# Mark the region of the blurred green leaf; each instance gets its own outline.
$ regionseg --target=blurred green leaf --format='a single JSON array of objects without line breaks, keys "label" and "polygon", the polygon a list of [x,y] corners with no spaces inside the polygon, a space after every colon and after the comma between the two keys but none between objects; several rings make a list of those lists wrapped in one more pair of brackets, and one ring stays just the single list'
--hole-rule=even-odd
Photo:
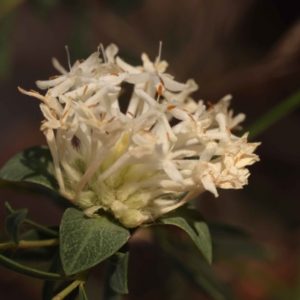
[{"label": "blurred green leaf", "polygon": [[207,222],[211,235],[211,236],[218,237],[218,236],[225,237],[241,239],[246,239],[250,238],[250,234],[244,229],[240,227],[231,224],[214,222]]},{"label": "blurred green leaf", "polygon": [[225,239],[215,239],[212,237],[213,242],[214,256],[218,259],[232,259],[240,257],[247,257],[258,260],[269,260],[273,258],[274,254],[267,250],[262,246],[258,244],[251,240],[232,240],[224,238]]},{"label": "blurred green leaf", "polygon": [[105,2],[116,12],[120,15],[123,15],[130,12],[138,9],[144,4],[145,0],[129,0],[125,1],[121,0],[106,0]]},{"label": "blurred green leaf", "polygon": [[71,53],[75,56],[75,60],[78,59],[87,58],[90,54],[91,50],[89,46],[91,22],[92,18],[90,9],[85,5],[77,10],[76,17],[76,21],[70,33],[69,44]]},{"label": "blurred green leaf", "polygon": [[214,255],[215,259],[233,259],[241,256],[245,256],[250,257],[254,259],[258,259],[262,260],[271,259],[274,255],[269,251],[268,251],[261,245],[257,243],[252,239],[250,234],[242,228],[228,224],[214,223],[210,223],[209,227],[211,235]]},{"label": "blurred green leaf", "polygon": [[1,254],[0,255],[0,265],[10,270],[27,276],[44,280],[70,280],[74,279],[71,277],[67,277],[63,275],[54,273],[46,272],[45,272],[25,266],[18,263],[8,258]]},{"label": "blurred green leaf", "polygon": [[19,5],[23,3],[23,0],[2,0],[0,3],[0,19],[2,18],[9,13],[19,6]]},{"label": "blurred green leaf", "polygon": [[7,234],[18,247],[19,244],[19,239],[20,227],[22,224],[24,220],[27,213],[27,209],[21,209],[19,210],[13,212],[13,213],[6,217],[5,222],[5,229]]},{"label": "blurred green leaf", "polygon": [[59,1],[57,0],[33,0],[35,1],[31,1],[31,3],[33,10],[35,16],[39,19],[45,22],[46,22],[49,17],[53,16],[53,10],[59,5]]},{"label": "blurred green leaf", "polygon": [[13,6],[9,7],[5,6],[4,8],[4,12],[3,13],[1,6],[0,13],[1,17],[0,22],[0,79],[6,79],[10,74],[11,70],[11,66],[12,46],[11,41],[12,33],[15,22],[16,12],[13,8],[15,7]]},{"label": "blurred green leaf", "polygon": [[128,280],[128,268],[129,252],[125,253],[120,253],[118,252],[112,256],[115,258],[111,258],[110,261],[115,260],[114,265],[115,263],[115,269],[112,274],[110,278],[110,285],[113,290],[118,293],[123,294],[127,294],[128,292],[127,282]]},{"label": "blurred green leaf", "polygon": [[211,239],[208,226],[204,221],[202,216],[198,210],[188,204],[181,207],[167,214],[156,220],[157,221],[151,225],[160,225],[158,224],[173,225],[182,228],[186,232],[187,232],[207,261],[210,263],[212,262],[212,248]]},{"label": "blurred green leaf", "polygon": [[112,255],[126,243],[130,236],[129,230],[124,227],[112,219],[112,217],[104,213],[103,215],[92,218],[85,216],[83,212],[74,208],[70,208],[65,211],[60,226],[60,250],[62,262],[65,272],[69,275],[91,268]]},{"label": "blurred green leaf", "polygon": [[215,300],[234,300],[235,298],[230,286],[222,281],[214,272],[213,268],[207,263],[201,255],[200,257],[193,244],[189,241],[183,241],[179,239],[172,234],[167,234],[167,232],[160,230],[156,235],[159,239],[159,244],[167,253],[169,259],[174,263],[174,268],[182,274],[186,279],[188,283],[193,285],[194,287],[202,289]]},{"label": "blurred green leaf", "polygon": [[252,139],[257,136],[275,123],[282,118],[294,110],[299,106],[300,106],[300,91],[298,91],[286,99],[285,99],[277,105],[269,110],[267,113],[262,116],[248,128],[244,131],[249,132],[249,139],[253,140]]}]

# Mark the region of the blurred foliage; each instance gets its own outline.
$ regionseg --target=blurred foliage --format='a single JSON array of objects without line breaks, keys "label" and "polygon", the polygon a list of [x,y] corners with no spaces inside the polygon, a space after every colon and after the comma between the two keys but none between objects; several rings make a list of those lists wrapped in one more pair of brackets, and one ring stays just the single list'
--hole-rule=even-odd
[{"label": "blurred foliage", "polygon": [[293,94],[289,97],[280,102],[279,104],[272,108],[266,113],[260,117],[249,128],[247,128],[246,132],[249,132],[249,139],[253,140],[252,139],[263,132],[270,127],[279,120],[284,117],[291,113],[300,106],[300,91],[297,91],[297,92]]},{"label": "blurred foliage", "polygon": [[[87,57],[89,53],[88,43],[96,33],[91,30],[93,22],[96,17],[93,12],[96,1],[70,0],[36,0],[32,1],[16,0],[2,0],[0,3],[0,80],[8,79],[12,71],[13,43],[13,32],[19,6],[20,8],[24,2],[29,3],[32,15],[44,23],[48,21],[57,8],[66,9],[74,14],[74,23],[66,41],[70,49],[71,55],[74,59]],[[276,11],[276,7],[284,7],[277,1],[256,1],[255,5],[253,4],[254,9],[249,9],[249,15],[251,14],[251,22],[257,26],[259,35],[259,47],[263,42],[266,49],[270,48],[271,43],[278,38],[278,30],[272,30],[276,27],[270,14],[270,10],[285,13],[285,19],[290,25],[294,22],[294,18],[289,17],[286,12]],[[255,245],[244,236],[236,234],[232,241],[227,240],[228,236],[222,238],[223,232],[218,239],[218,234],[215,234],[213,238],[215,257],[221,260],[230,259],[230,255],[254,255],[257,257],[264,258],[265,253],[259,246]],[[280,119],[293,112],[300,105],[300,92],[296,92],[286,99],[286,94],[283,95],[284,100],[277,105],[262,116],[258,115],[258,120],[246,129],[250,132],[250,139],[253,139]],[[199,38],[194,38],[195,43],[189,47],[188,42],[193,39],[193,34],[185,35],[178,31],[177,22],[181,29],[185,25],[179,16],[173,13],[174,8],[170,6],[170,11],[171,21],[168,29],[164,22],[161,30],[168,33],[164,35],[164,41],[169,40],[173,42],[173,49],[181,49],[184,54],[185,46],[187,50],[185,53],[193,55],[192,51],[197,45]],[[182,262],[186,257],[185,252],[181,250],[181,254],[176,253],[171,258],[176,260],[177,268],[175,279],[182,283],[182,275],[198,287],[205,288],[208,294],[210,289],[207,279],[203,274],[194,273],[186,270],[182,270]],[[137,12],[148,1],[144,0],[130,0],[126,1],[118,0],[105,0],[101,1],[122,19],[128,14]],[[300,299],[300,278],[296,284],[291,288],[283,283],[276,282],[273,294],[270,299],[283,300],[296,300]],[[261,73],[261,79],[266,77],[264,70],[258,68],[255,73],[237,73],[237,76],[230,79],[240,85],[241,89],[245,90],[244,95],[248,93],[246,85],[250,83],[248,89],[256,90],[256,86],[249,80],[242,81],[232,79],[240,79],[240,75],[248,76],[255,81]],[[150,37],[155,29],[145,17],[145,21],[137,27],[141,32],[141,36],[146,36],[146,40],[151,41]],[[124,47],[122,57],[134,64],[138,64],[141,62],[135,60],[136,56],[129,48]],[[265,9],[260,17],[270,28],[270,31],[263,28],[255,13],[255,10],[258,5],[263,5]],[[246,33],[248,37],[249,48],[253,49],[253,42],[257,36],[254,31],[254,27],[249,27]],[[21,185],[4,183],[0,181],[0,187],[7,189],[19,189],[22,193],[24,189]],[[260,88],[257,93],[262,93],[269,89],[273,89],[273,85],[269,88],[267,79],[257,88]],[[214,52],[209,54],[217,63],[211,67],[222,66],[223,61],[218,60],[218,56]],[[32,185],[32,193],[39,194],[46,194],[49,192]],[[247,63],[251,62],[251,56],[256,54],[250,52],[242,55]],[[205,15],[212,19],[214,17],[209,5],[207,4]],[[207,22],[204,15],[203,20],[199,17],[199,22],[197,27],[198,35],[201,35],[201,22]],[[284,57],[290,58],[294,55],[291,50],[288,54],[284,53],[279,57],[282,61]],[[197,64],[197,69],[205,70],[205,64],[197,63],[193,63],[193,69]],[[297,11],[290,8],[291,3],[288,3],[286,10],[296,16]],[[206,44],[205,36],[201,42],[203,48],[210,52],[210,48]],[[226,285],[219,290],[220,294],[228,292],[231,289]],[[134,36],[136,31],[129,35],[128,30],[123,39],[130,40]],[[222,47],[222,39],[219,37],[219,44],[213,46],[216,48],[221,48],[222,53],[226,53]],[[225,89],[231,92],[235,88],[239,91],[238,87],[229,84]],[[209,23],[205,29],[211,36],[213,25]],[[270,73],[279,73],[278,70],[286,70],[290,67],[283,68],[279,63],[278,68]],[[260,199],[269,191],[262,189],[260,192]],[[238,62],[237,53],[227,50]],[[293,44],[287,44],[285,49],[289,49],[293,49]],[[228,20],[233,20],[236,16],[228,14]],[[153,14],[151,17],[159,21],[159,16]],[[109,32],[110,29],[104,21],[105,30]],[[147,21],[149,24],[149,31],[145,31]],[[220,33],[226,37],[226,28]],[[242,20],[244,18],[243,11],[239,12]],[[215,295],[215,299],[222,299],[222,296]],[[284,33],[284,29],[283,25],[280,29],[280,33]],[[293,93],[292,89],[287,88],[288,93]],[[62,203],[62,199],[60,198],[55,202]],[[224,284],[220,280],[216,279],[219,284]],[[188,45],[182,46],[182,40]],[[201,262],[196,261],[195,266],[199,265]],[[100,31],[99,39],[103,38]],[[268,66],[261,63],[267,70]],[[182,64],[181,67],[186,63],[179,60]],[[230,81],[225,78],[225,84]],[[191,275],[197,278],[192,280]],[[98,24],[102,24],[101,18]],[[262,60],[268,63],[270,60]],[[242,26],[246,26],[246,21]],[[211,60],[207,60],[211,65]],[[261,110],[257,110],[259,115]],[[294,43],[298,49],[297,43]],[[204,86],[206,82],[204,79]]]},{"label": "blurred foliage", "polygon": [[11,64],[12,50],[13,52],[12,41],[12,33],[16,15],[16,11],[12,8],[9,10],[7,10],[6,14],[2,14],[0,18],[0,79],[5,79],[10,75],[12,67]]},{"label": "blurred foliage", "polygon": [[146,0],[126,0],[128,1],[120,0],[105,0],[105,3],[121,16],[133,10],[137,10],[140,6],[142,6],[145,1]]}]

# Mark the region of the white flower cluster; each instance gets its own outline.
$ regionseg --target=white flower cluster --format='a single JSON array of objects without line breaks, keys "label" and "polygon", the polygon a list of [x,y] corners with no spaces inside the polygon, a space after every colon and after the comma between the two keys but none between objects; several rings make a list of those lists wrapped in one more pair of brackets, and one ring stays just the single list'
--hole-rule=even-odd
[{"label": "white flower cluster", "polygon": [[[67,72],[54,58],[53,65],[62,75],[52,77],[46,81],[37,81],[37,87],[48,90],[44,96],[33,90],[28,92],[20,89],[22,93],[38,98],[42,101],[40,107],[45,118],[41,127],[45,135],[53,157],[54,173],[59,185],[61,193],[91,217],[101,209],[111,212],[125,227],[135,227],[145,222],[151,222],[161,215],[177,208],[206,190],[218,197],[217,188],[238,189],[247,183],[249,172],[245,167],[259,160],[258,156],[253,153],[259,143],[247,143],[247,133],[240,138],[230,133],[245,117],[242,113],[234,117],[232,110],[228,111],[231,96],[226,96],[217,103],[206,108],[202,101],[196,102],[189,95],[199,87],[192,79],[183,84],[175,81],[171,75],[165,73],[168,63],[160,60],[160,56],[152,63],[146,54],[142,55],[143,66],[135,67],[128,64],[117,56],[118,48],[112,44],[102,51],[104,62],[99,57],[99,50],[84,61],[77,61]],[[134,86],[127,110],[123,109],[124,105],[120,100],[124,94],[123,86],[131,88],[127,82]]]}]

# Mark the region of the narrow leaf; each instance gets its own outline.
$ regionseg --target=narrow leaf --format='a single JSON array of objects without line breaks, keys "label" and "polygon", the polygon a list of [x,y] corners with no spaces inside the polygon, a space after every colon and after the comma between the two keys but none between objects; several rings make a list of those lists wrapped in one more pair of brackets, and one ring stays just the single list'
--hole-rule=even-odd
[{"label": "narrow leaf", "polygon": [[62,262],[65,272],[69,275],[91,268],[112,255],[126,243],[130,236],[129,230],[113,220],[111,216],[104,213],[100,216],[94,218],[90,218],[84,215],[84,213],[74,208],[70,208],[65,211],[63,216],[60,228],[60,250]]},{"label": "narrow leaf", "polygon": [[9,160],[0,171],[0,178],[10,181],[15,181],[17,182],[22,181],[31,182],[35,183],[40,184],[54,190],[58,190],[58,185],[56,180],[52,172],[53,166],[52,157],[49,148],[42,146],[38,146],[29,148],[19,153]]},{"label": "narrow leaf", "polygon": [[111,281],[111,277],[115,271],[115,267],[110,260],[108,262],[104,278],[103,295],[103,300],[120,300],[122,299],[122,295],[118,292],[112,289],[110,281]]},{"label": "narrow leaf", "polygon": [[188,233],[191,238],[202,253],[206,259],[210,264],[212,261],[212,246],[211,239],[209,231],[207,224],[203,220],[203,218],[199,212],[194,208],[190,205],[185,205],[165,215],[158,219],[154,225],[164,224],[169,225],[173,225],[181,228]]},{"label": "narrow leaf", "polygon": [[14,212],[5,218],[5,229],[7,234],[18,247],[19,244],[19,237],[20,227],[24,220],[27,213],[27,209],[22,209]]},{"label": "narrow leaf", "polygon": [[1,254],[0,255],[0,265],[10,270],[27,276],[44,280],[73,280],[73,278],[71,277],[67,277],[63,275],[54,273],[46,272],[31,268],[20,264],[8,258]]},{"label": "narrow leaf", "polygon": [[268,111],[267,113],[263,115],[255,122],[248,128],[247,127],[246,132],[250,131],[249,138],[250,139],[252,139],[264,131],[275,123],[279,120],[284,117],[288,114],[293,111],[299,106],[300,106],[300,91],[297,91],[297,92],[293,94],[289,97],[285,99],[277,105],[269,110]]},{"label": "narrow leaf", "polygon": [[88,300],[84,287],[84,285],[82,284],[80,284],[79,289],[79,300]]},{"label": "narrow leaf", "polygon": [[128,292],[127,282],[128,280],[128,268],[129,252],[125,253],[117,253],[113,256],[117,256],[117,262],[115,266],[115,268],[110,278],[110,285],[113,290],[118,293],[125,294],[129,293]]},{"label": "narrow leaf", "polygon": [[[55,294],[55,290],[54,292],[56,282],[54,281],[45,280],[42,290],[42,300],[51,300]],[[50,267],[49,272],[55,272],[55,273],[59,271],[61,267],[61,262],[60,258],[59,251],[57,251],[55,256]]]}]

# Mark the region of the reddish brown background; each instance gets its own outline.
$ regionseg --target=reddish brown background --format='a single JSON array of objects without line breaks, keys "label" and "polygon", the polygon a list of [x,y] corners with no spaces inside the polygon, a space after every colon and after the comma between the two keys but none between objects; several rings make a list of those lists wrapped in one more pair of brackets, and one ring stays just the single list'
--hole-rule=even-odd
[{"label": "reddish brown background", "polygon": [[[72,60],[83,58],[96,49],[99,41],[106,45],[112,42],[119,46],[121,56],[134,63],[138,62],[141,52],[147,52],[152,59],[157,55],[158,41],[163,40],[163,56],[170,64],[169,72],[182,82],[193,77],[200,86],[195,98],[214,102],[227,93],[233,94],[234,98],[232,105],[236,112],[244,112],[248,115],[244,126],[249,126],[272,107],[300,88],[300,1],[260,0],[162,0],[50,1],[4,1],[0,2],[0,80],[1,92],[0,108],[1,166],[13,155],[25,148],[46,143],[39,129],[41,117],[37,100],[20,94],[17,90],[17,85],[26,89],[35,88],[34,80],[47,78],[55,73],[51,65],[51,57],[57,57],[65,66],[67,61],[64,46],[69,44]],[[209,220],[225,221],[247,228],[257,241],[276,253],[273,261],[257,261],[249,259],[234,261],[224,261],[214,266],[218,274],[233,287],[238,300],[300,299],[297,282],[299,276],[300,206],[299,188],[300,178],[299,108],[255,138],[263,144],[257,149],[262,161],[251,167],[250,185],[239,191],[221,191],[218,200],[208,193],[202,196],[198,205],[205,218]],[[164,253],[155,243],[151,232],[141,230],[132,241],[132,255],[129,280],[130,294],[126,299],[211,299],[202,291],[179,279],[171,283],[167,280],[174,268]],[[18,195],[12,192],[0,190],[1,203],[8,201],[17,208],[28,207],[32,218],[47,225],[57,225],[63,213],[46,199]],[[42,282],[1,269],[0,299],[39,299]],[[101,299],[102,266],[90,278],[87,289],[91,299]],[[4,208],[0,208],[1,220],[5,215]]]}]

